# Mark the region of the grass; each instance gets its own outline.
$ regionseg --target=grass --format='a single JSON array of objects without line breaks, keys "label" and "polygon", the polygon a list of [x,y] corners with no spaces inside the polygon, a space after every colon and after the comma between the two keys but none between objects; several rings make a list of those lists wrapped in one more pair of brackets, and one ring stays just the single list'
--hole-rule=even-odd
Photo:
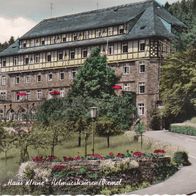
[{"label": "grass", "polygon": [[[140,142],[133,142],[133,134],[130,132],[126,132],[125,134],[117,136],[114,136],[110,138],[110,148],[107,148],[107,143],[106,138],[96,136],[95,139],[95,153],[99,153],[105,155],[112,151],[112,152],[117,153],[119,152],[124,153],[128,150],[133,151],[141,151]],[[8,153],[8,159],[9,160],[5,161],[3,152],[0,155],[0,182],[7,180],[12,177],[15,176],[18,170],[19,166],[19,150],[15,148],[11,149]],[[65,141],[60,145],[56,146],[55,151],[55,156],[56,156],[61,159],[65,156],[77,156],[78,154],[83,155],[84,155],[84,147],[83,138],[82,141],[82,146],[80,147],[77,146],[77,135],[73,135],[73,136],[66,141]],[[40,149],[34,150],[36,149],[29,148],[29,151],[30,157],[37,155],[49,155],[50,153],[50,149]],[[145,152],[151,152],[157,147],[153,146],[151,142],[144,142],[143,148],[142,151]],[[92,147],[91,144],[92,139],[93,138],[89,137],[88,144],[88,152],[90,155]]]}]

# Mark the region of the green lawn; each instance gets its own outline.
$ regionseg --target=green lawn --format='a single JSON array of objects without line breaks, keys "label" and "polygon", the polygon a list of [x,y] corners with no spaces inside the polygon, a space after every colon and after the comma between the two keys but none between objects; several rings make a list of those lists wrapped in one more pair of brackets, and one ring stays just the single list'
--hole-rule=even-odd
[{"label": "green lawn", "polygon": [[[140,145],[140,143],[134,142],[133,143],[133,138],[132,134],[122,134],[124,135],[115,136],[111,137],[110,142],[110,148],[107,148],[107,145],[106,138],[102,137],[95,137],[95,153],[99,153],[104,155],[110,152],[119,153],[117,152],[125,153],[127,149],[128,150],[133,151],[139,151],[141,150]],[[0,181],[3,181],[8,179],[16,174],[19,166],[19,152],[18,150],[14,148],[8,152],[8,157],[7,163],[4,159],[4,155],[2,152],[0,155]],[[82,143],[82,147],[81,148],[77,147],[77,135],[74,135],[66,141],[61,145],[57,146],[55,149],[55,155],[60,158],[62,159],[63,156],[75,156],[79,153],[80,155],[84,155],[84,143]],[[29,153],[31,157],[37,155],[49,155],[50,153],[50,149],[41,149],[37,150],[33,149],[29,149]],[[144,142],[143,150],[142,151],[149,152],[153,150],[154,149],[151,143],[146,143]],[[91,137],[89,137],[88,153],[91,153],[91,148],[92,150],[91,143]]]}]

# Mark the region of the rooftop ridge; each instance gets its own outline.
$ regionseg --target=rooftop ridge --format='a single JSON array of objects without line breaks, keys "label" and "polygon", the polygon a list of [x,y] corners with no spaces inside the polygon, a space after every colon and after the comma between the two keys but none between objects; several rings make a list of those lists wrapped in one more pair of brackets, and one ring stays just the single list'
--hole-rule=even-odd
[{"label": "rooftop ridge", "polygon": [[154,0],[143,0],[143,1],[131,3],[118,5],[110,7],[98,9],[90,10],[88,11],[75,13],[62,16],[56,17],[51,18],[43,19],[41,22],[57,20],[60,19],[67,18],[75,16],[79,16],[83,15],[97,12],[101,11],[105,11],[114,9],[121,8],[133,5],[139,5],[152,2],[156,1]]}]

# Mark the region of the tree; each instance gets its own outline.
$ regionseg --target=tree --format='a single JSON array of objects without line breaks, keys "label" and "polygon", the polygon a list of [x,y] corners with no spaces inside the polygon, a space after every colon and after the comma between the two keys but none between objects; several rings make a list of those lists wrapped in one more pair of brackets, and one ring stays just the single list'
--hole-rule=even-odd
[{"label": "tree", "polygon": [[1,151],[4,152],[6,162],[7,160],[7,154],[9,150],[13,147],[14,137],[15,136],[11,133],[10,133],[2,127],[0,127],[0,153]]},{"label": "tree", "polygon": [[85,61],[84,65],[79,71],[73,84],[72,89],[70,93],[74,96],[78,96],[79,95],[83,97],[100,98],[109,97],[107,96],[114,95],[114,91],[112,87],[118,80],[118,79],[115,74],[114,70],[113,70],[107,66],[107,61],[106,56],[101,56],[100,54],[100,50],[99,48],[95,48],[92,52],[89,58]]},{"label": "tree", "polygon": [[117,128],[116,123],[116,122],[112,121],[114,120],[106,116],[103,116],[99,118],[98,119],[96,123],[96,131],[98,134],[98,135],[106,137],[107,141],[107,146],[109,149],[110,145],[110,136],[119,135],[117,134],[123,133]]},{"label": "tree", "polygon": [[196,57],[196,49],[190,49],[183,52],[179,52],[173,55],[166,60],[162,68],[161,84],[160,89],[161,87],[161,96],[164,103],[164,114],[169,121],[175,121],[177,120],[182,121],[186,119],[195,114],[196,99],[195,95],[196,95]]},{"label": "tree", "polygon": [[[39,141],[39,143],[46,147],[50,146],[50,152],[51,156],[54,156],[55,152],[55,148],[56,146],[61,144],[64,141],[69,138],[70,134],[68,130],[68,126],[69,126],[67,122],[58,120],[59,121],[51,121],[49,125],[45,126],[46,125],[41,124],[36,127],[37,131],[39,128],[39,133],[40,133],[42,137],[41,138],[37,138]],[[35,137],[34,140],[37,136],[37,134],[35,134]]]},{"label": "tree", "polygon": [[143,122],[138,121],[138,122],[135,126],[135,130],[136,134],[140,136],[141,140],[140,139],[141,143],[141,150],[143,146],[143,135],[145,131],[145,127]]},{"label": "tree", "polygon": [[134,105],[134,95],[131,93],[126,92],[123,96],[112,96],[108,99],[103,99],[99,101],[96,102],[98,103],[97,105],[99,109],[99,116],[106,116],[111,119],[112,119],[113,122],[117,122],[115,124],[119,130],[125,130],[129,129],[136,117],[136,109]]}]

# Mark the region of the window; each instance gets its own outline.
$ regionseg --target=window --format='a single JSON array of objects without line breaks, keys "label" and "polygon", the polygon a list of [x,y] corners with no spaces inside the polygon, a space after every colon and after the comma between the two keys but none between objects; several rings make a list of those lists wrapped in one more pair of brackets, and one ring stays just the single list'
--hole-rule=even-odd
[{"label": "window", "polygon": [[124,34],[124,26],[122,24],[119,28],[119,32],[120,34]]},{"label": "window", "polygon": [[88,39],[89,38],[89,34],[88,31],[85,31],[84,34],[84,39]]},{"label": "window", "polygon": [[64,72],[61,72],[60,75],[60,80],[64,80],[65,76]]},{"label": "window", "polygon": [[48,81],[52,81],[53,75],[54,74],[50,73],[48,75]]},{"label": "window", "polygon": [[142,116],[143,114],[144,116],[145,110],[144,103],[139,103],[138,106],[138,115]]},{"label": "window", "polygon": [[108,36],[111,36],[113,33],[113,29],[114,28],[110,27],[108,29]]},{"label": "window", "polygon": [[70,53],[70,59],[74,59],[75,57],[75,50],[71,50]]},{"label": "window", "polygon": [[85,47],[82,51],[82,58],[86,58],[88,54],[88,52],[86,48]]},{"label": "window", "polygon": [[27,97],[26,95],[27,100],[31,100],[30,99],[31,94],[30,91],[25,92],[27,93]]},{"label": "window", "polygon": [[28,44],[24,43],[23,44],[23,48],[26,48],[26,45]]},{"label": "window", "polygon": [[25,65],[27,65],[29,64],[29,58],[27,57],[25,57],[25,63],[24,61]]},{"label": "window", "polygon": [[127,53],[128,51],[128,43],[122,43],[122,51],[123,53]]},{"label": "window", "polygon": [[41,100],[42,98],[42,91],[41,90],[37,90],[37,100]]},{"label": "window", "polygon": [[13,57],[13,65],[17,65],[18,61],[18,57]]},{"label": "window", "polygon": [[3,60],[3,67],[7,66],[6,65],[6,60]]},{"label": "window", "polygon": [[47,57],[47,62],[51,62],[51,54],[48,54]]},{"label": "window", "polygon": [[139,85],[139,94],[144,94],[145,92],[145,83],[144,82],[140,82]]},{"label": "window", "polygon": [[73,40],[76,41],[78,40],[78,35],[76,34],[73,35]]},{"label": "window", "polygon": [[58,60],[63,60],[63,53],[64,52],[60,51],[58,53]]},{"label": "window", "polygon": [[25,79],[26,83],[30,83],[31,82],[31,78],[30,75],[27,75],[26,77],[26,81]]},{"label": "window", "polygon": [[16,92],[15,98],[16,96],[16,101],[20,101],[21,96],[20,98],[19,93],[20,92]]},{"label": "window", "polygon": [[63,37],[63,42],[66,42],[67,40],[67,38],[65,37]]},{"label": "window", "polygon": [[139,51],[140,50],[141,51],[145,51],[145,43],[140,43]]},{"label": "window", "polygon": [[6,85],[6,76],[2,76],[1,79],[1,84],[2,86]]},{"label": "window", "polygon": [[101,37],[101,30],[96,30],[96,37]]},{"label": "window", "polygon": [[60,97],[65,97],[65,90],[64,89],[60,89]]},{"label": "window", "polygon": [[140,73],[144,73],[146,70],[146,68],[144,64],[140,64],[139,67],[139,71]]},{"label": "window", "polygon": [[130,66],[128,65],[124,65],[123,68],[123,75],[126,75],[130,73]]},{"label": "window", "polygon": [[72,79],[73,80],[76,76],[77,72],[78,71],[74,70],[70,72],[70,79]]},{"label": "window", "polygon": [[130,91],[130,84],[126,83],[123,85],[123,90],[126,91]]},{"label": "window", "polygon": [[114,46],[113,45],[109,45],[108,48],[108,55],[112,55],[114,52]]},{"label": "window", "polygon": [[45,45],[45,40],[42,40],[41,44],[44,45]]},{"label": "window", "polygon": [[41,75],[38,75],[37,78],[37,82],[41,82]]},{"label": "window", "polygon": [[7,98],[7,93],[3,91],[1,91],[0,94],[0,99],[2,100],[6,100]]},{"label": "window", "polygon": [[20,80],[20,77],[18,76],[16,76],[15,81],[16,84],[19,84]]},{"label": "window", "polygon": [[37,54],[35,56],[35,63],[39,63],[40,61],[40,56],[41,55]]}]

